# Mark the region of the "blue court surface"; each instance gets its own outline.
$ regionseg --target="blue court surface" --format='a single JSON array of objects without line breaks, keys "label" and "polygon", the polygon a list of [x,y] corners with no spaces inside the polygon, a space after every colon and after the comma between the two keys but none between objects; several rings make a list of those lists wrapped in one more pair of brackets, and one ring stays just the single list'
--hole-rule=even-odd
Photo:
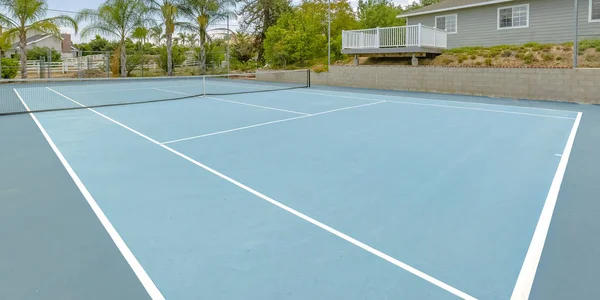
[{"label": "blue court surface", "polygon": [[[259,93],[201,97],[154,103],[30,114],[92,210],[91,220],[102,225],[128,267],[148,295],[155,299],[488,299],[529,298],[563,178],[582,114],[577,111],[430,99],[408,96],[314,88]],[[65,106],[92,105],[101,98],[137,98],[197,94],[197,87],[181,85],[173,87],[131,83],[112,87],[19,87],[15,89],[25,105],[33,109],[41,101],[63,102]]]}]

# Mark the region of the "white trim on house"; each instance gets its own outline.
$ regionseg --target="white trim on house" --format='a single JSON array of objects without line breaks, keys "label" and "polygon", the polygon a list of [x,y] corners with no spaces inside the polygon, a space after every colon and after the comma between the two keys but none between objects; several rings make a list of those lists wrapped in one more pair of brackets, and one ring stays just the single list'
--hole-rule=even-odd
[{"label": "white trim on house", "polygon": [[[588,18],[588,22],[600,22],[600,17],[597,19],[593,19],[592,16],[593,0],[589,0],[589,7]],[[600,5],[600,2],[597,4]]]},{"label": "white trim on house", "polygon": [[454,17],[455,22],[454,27],[454,31],[448,31],[447,20],[446,18],[444,26],[445,27],[444,30],[446,30],[447,34],[454,34],[458,33],[458,15],[456,14],[447,14],[449,15],[445,15],[435,16],[434,21],[434,27],[437,28],[437,19],[440,18]]},{"label": "white trim on house", "polygon": [[[511,6],[501,7],[497,8],[497,30],[507,30],[511,29],[528,28],[530,25],[530,7],[528,2],[527,4],[523,4]],[[526,18],[527,24],[525,25],[506,27],[500,27],[500,12],[501,10],[510,8],[513,9],[513,15],[514,13],[514,8],[518,8],[519,7],[527,7],[527,11]],[[512,17],[514,18],[514,14]]]},{"label": "white trim on house", "polygon": [[513,0],[492,0],[492,1],[480,3],[466,5],[451,7],[440,9],[428,11],[411,13],[397,15],[396,18],[402,18],[415,16],[422,15],[431,14],[435,13],[448,11],[461,9],[474,7],[485,6],[494,4],[510,2],[515,1]]}]

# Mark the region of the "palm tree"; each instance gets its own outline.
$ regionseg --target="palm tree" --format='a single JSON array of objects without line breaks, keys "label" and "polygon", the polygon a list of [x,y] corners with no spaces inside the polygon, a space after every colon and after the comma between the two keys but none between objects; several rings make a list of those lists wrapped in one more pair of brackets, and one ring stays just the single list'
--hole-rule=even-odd
[{"label": "palm tree", "polygon": [[147,9],[141,0],[108,0],[95,10],[91,9],[85,9],[79,12],[77,17],[78,21],[86,21],[90,23],[81,31],[81,36],[84,37],[94,34],[101,34],[113,36],[119,38],[120,65],[121,73],[121,77],[126,77],[127,73],[126,62],[125,42],[128,37],[131,36],[135,29],[142,26],[149,21],[146,18]]},{"label": "palm tree", "polygon": [[167,39],[165,34],[163,34],[163,28],[160,26],[150,27],[150,34],[149,32],[150,38],[154,39],[159,46],[162,45],[163,40]]},{"label": "palm tree", "polygon": [[182,14],[188,21],[183,27],[191,31],[198,33],[199,37],[200,57],[201,73],[204,74],[206,70],[206,53],[205,48],[207,41],[207,28],[216,22],[224,20],[229,16],[233,15],[232,9],[235,5],[235,0],[185,0],[181,7]]},{"label": "palm tree", "polygon": [[150,9],[161,17],[165,30],[167,57],[167,70],[168,76],[173,76],[172,51],[173,35],[176,26],[180,24],[176,21],[179,14],[179,0],[144,0]]},{"label": "palm tree", "polygon": [[194,46],[198,41],[197,34],[193,32],[187,35],[188,42],[191,48],[195,47]]},{"label": "palm tree", "polygon": [[182,46],[185,46],[187,41],[188,43],[189,41],[188,42],[188,38],[187,34],[183,32],[179,32],[178,35],[179,40]]},{"label": "palm tree", "polygon": [[4,33],[5,38],[10,41],[19,39],[18,46],[20,49],[20,56],[21,78],[27,78],[27,64],[26,66],[27,54],[26,41],[28,32],[33,32],[51,34],[60,38],[60,27],[72,27],[76,33],[78,29],[77,22],[72,18],[65,15],[61,15],[49,18],[45,18],[47,11],[47,4],[45,0],[0,0],[0,6],[3,6],[5,13],[0,13],[0,26],[4,26],[6,30]]}]

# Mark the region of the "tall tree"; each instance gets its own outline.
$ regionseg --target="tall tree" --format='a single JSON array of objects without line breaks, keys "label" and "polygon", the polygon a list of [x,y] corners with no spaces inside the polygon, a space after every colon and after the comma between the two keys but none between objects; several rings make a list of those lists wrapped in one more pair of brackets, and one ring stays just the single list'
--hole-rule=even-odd
[{"label": "tall tree", "polygon": [[72,27],[77,33],[77,22],[72,18],[65,15],[61,15],[54,17],[46,18],[47,9],[47,4],[45,0],[0,0],[0,6],[3,6],[5,13],[0,13],[0,26],[5,27],[4,35],[7,40],[19,40],[18,44],[20,49],[20,65],[22,78],[27,78],[27,64],[26,66],[27,54],[26,42],[28,32],[34,32],[51,34],[60,38],[60,26]]},{"label": "tall tree", "polygon": [[[264,45],[265,49],[265,59],[274,64],[279,64],[283,61],[287,63],[294,63],[299,62],[303,64],[311,59],[321,58],[327,55],[327,22],[328,0],[314,0],[304,2],[290,12],[282,15],[274,26],[268,29]],[[332,55],[337,56],[339,52],[333,52],[342,47],[335,47],[340,43],[342,30],[355,29],[357,24],[354,12],[347,0],[333,0],[331,4],[331,21]]]},{"label": "tall tree", "polygon": [[145,16],[147,9],[143,2],[139,0],[108,0],[95,9],[84,9],[78,13],[77,18],[80,21],[85,21],[90,23],[81,31],[81,36],[84,37],[94,34],[101,34],[113,36],[119,39],[120,65],[120,73],[121,77],[127,77],[125,42],[128,37],[133,33],[136,28],[143,26],[146,21]]},{"label": "tall tree", "polygon": [[385,27],[405,25],[405,19],[399,19],[395,17],[402,12],[402,7],[394,5],[393,1],[389,0],[358,0],[357,12],[360,28],[370,28]]},{"label": "tall tree", "polygon": [[232,8],[235,6],[234,0],[184,0],[181,7],[182,15],[188,20],[183,27],[193,32],[197,32],[199,36],[200,58],[200,65],[202,74],[206,73],[206,44],[208,40],[208,36],[207,31],[209,26],[233,16]]},{"label": "tall tree", "polygon": [[175,29],[175,27],[179,25],[176,18],[180,15],[179,7],[181,0],[145,0],[147,4],[151,9],[153,11],[161,17],[162,23],[161,25],[165,27],[166,48],[167,52],[167,72],[168,76],[173,76],[173,60],[172,56],[173,36]]},{"label": "tall tree", "polygon": [[240,4],[238,12],[245,27],[253,30],[252,34],[256,35],[255,44],[257,48],[258,61],[263,61],[264,51],[263,43],[266,37],[266,33],[271,26],[275,25],[281,15],[286,12],[290,12],[292,8],[290,0],[236,0]]}]

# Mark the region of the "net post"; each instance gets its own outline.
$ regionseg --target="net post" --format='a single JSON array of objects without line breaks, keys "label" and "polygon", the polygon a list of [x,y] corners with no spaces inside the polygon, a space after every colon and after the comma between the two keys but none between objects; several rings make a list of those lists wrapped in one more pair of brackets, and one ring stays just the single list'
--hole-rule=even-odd
[{"label": "net post", "polygon": [[307,69],[307,87],[311,87],[311,76],[310,69]]},{"label": "net post", "polygon": [[206,96],[206,76],[202,76],[202,95],[205,96]]}]

